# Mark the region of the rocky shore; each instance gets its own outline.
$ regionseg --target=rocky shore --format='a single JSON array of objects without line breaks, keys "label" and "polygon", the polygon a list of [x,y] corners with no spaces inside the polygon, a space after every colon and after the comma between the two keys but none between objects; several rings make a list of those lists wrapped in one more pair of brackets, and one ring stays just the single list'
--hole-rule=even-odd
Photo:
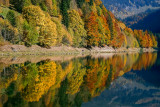
[{"label": "rocky shore", "polygon": [[19,55],[68,55],[79,54],[83,54],[100,53],[112,53],[129,52],[150,52],[157,51],[156,49],[150,48],[121,48],[115,49],[111,47],[106,46],[101,48],[97,47],[92,47],[91,49],[81,48],[77,48],[66,46],[55,47],[51,47],[50,49],[43,48],[39,46],[35,45],[34,45],[30,47],[26,47],[22,45],[4,45],[6,46],[1,46],[0,49],[0,56],[4,56],[8,55],[6,56]]}]

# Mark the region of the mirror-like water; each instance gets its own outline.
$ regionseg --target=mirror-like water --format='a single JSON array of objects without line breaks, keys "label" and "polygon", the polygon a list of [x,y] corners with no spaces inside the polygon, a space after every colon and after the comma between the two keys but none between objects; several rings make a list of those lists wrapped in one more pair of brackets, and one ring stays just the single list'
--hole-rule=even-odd
[{"label": "mirror-like water", "polygon": [[31,107],[56,106],[60,107],[81,106],[87,107],[94,106],[92,107],[121,106],[160,106],[160,66],[159,57],[158,53],[133,53],[127,54],[123,53],[119,54],[113,54],[109,53],[111,54],[106,54],[94,56],[75,57],[55,57],[23,58],[0,58],[0,106],[18,107],[26,107],[31,106]]}]

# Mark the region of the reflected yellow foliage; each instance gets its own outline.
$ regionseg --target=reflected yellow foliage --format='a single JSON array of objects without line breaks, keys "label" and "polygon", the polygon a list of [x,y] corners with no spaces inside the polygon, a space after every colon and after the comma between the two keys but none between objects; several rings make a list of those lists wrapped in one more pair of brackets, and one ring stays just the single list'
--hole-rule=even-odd
[{"label": "reflected yellow foliage", "polygon": [[48,91],[51,86],[55,84],[56,78],[56,66],[55,62],[46,61],[45,63],[44,61],[44,64],[41,63],[38,69],[39,71],[39,73],[35,79],[32,84],[28,84],[28,86],[23,90],[22,94],[24,98],[25,99],[30,102],[35,101],[39,101],[39,100],[44,93]]},{"label": "reflected yellow foliage", "polygon": [[82,67],[82,64],[77,61],[75,62],[78,62],[73,64],[77,64],[72,67],[74,67],[70,73],[69,73],[67,77],[68,83],[67,94],[72,94],[73,95],[79,91],[81,89],[79,89],[81,85],[83,82],[83,77],[85,74],[86,69]]},{"label": "reflected yellow foliage", "polygon": [[127,54],[123,53],[121,54],[116,54],[111,57],[104,58],[106,57],[93,58],[89,56],[85,58],[81,58],[73,59],[69,61],[59,62],[50,61],[48,60],[37,63],[31,63],[27,62],[22,64],[6,67],[6,69],[16,72],[10,75],[3,75],[4,71],[0,73],[2,77],[0,79],[1,83],[0,88],[2,92],[8,88],[12,82],[18,87],[15,91],[20,93],[25,101],[30,102],[41,101],[40,99],[44,100],[44,104],[47,106],[51,106],[54,104],[59,106],[63,103],[60,102],[72,102],[73,99],[78,100],[80,96],[82,101],[88,101],[89,99],[100,95],[102,91],[109,87],[112,82],[119,77],[132,70],[139,70],[146,69],[151,66],[156,62],[157,57],[157,53],[140,53],[142,54],[135,53],[131,53]]}]

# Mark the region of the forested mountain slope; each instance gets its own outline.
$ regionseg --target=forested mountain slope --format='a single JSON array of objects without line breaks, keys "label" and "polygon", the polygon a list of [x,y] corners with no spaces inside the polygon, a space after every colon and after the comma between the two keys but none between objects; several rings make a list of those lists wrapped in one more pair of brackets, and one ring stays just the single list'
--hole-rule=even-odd
[{"label": "forested mountain slope", "polygon": [[157,47],[157,42],[155,37],[152,33],[148,33],[148,31],[143,32],[142,30],[133,30],[125,26],[125,24],[120,21],[116,19],[112,13],[106,9],[101,0],[4,0],[6,1],[0,0],[1,7],[0,8],[0,45],[3,45],[9,42],[13,44],[20,44],[28,46],[35,44],[39,45],[43,47],[49,48],[53,46],[69,45],[75,47],[90,47],[95,46],[102,47],[106,45],[111,46],[115,48],[126,47],[126,48],[133,47]]},{"label": "forested mountain slope", "polygon": [[146,11],[132,16],[126,18],[121,21],[123,22],[129,27],[137,23],[142,20],[149,15],[155,12],[156,11],[158,10],[150,10],[150,9]]},{"label": "forested mountain slope", "polygon": [[154,33],[160,33],[160,23],[159,25],[160,21],[160,10],[157,11],[152,13],[143,18],[143,20],[141,20],[137,23],[132,25],[131,28],[136,29],[149,30],[153,32]]},{"label": "forested mountain slope", "polygon": [[153,10],[155,9],[159,9],[160,7],[160,0],[102,0],[107,9],[108,9],[113,12],[116,17],[123,19],[128,17],[131,16],[144,12],[149,9]]}]

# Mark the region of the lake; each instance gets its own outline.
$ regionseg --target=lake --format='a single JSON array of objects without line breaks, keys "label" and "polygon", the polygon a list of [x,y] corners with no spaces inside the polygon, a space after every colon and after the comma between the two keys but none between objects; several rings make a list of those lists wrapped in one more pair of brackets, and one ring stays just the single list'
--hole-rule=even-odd
[{"label": "lake", "polygon": [[152,53],[120,53],[118,54],[110,53],[94,55],[80,56],[39,56],[12,57],[0,57],[0,106],[9,107],[52,107],[50,106],[59,107],[72,107],[70,106],[79,107],[114,107],[125,106],[129,107],[132,106],[143,107],[150,106],[156,107],[160,106],[160,54],[156,52]]}]

